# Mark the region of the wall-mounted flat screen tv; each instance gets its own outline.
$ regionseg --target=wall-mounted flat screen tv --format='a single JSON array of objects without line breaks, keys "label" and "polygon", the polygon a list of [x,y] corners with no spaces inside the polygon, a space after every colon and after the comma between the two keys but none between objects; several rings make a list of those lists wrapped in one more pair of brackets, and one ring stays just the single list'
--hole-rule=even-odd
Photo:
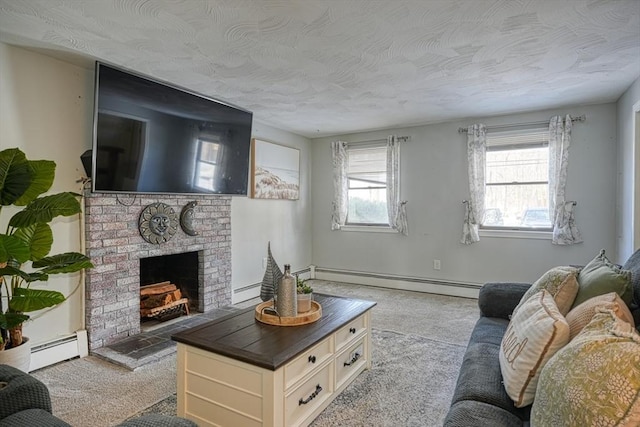
[{"label": "wall-mounted flat screen tv", "polygon": [[97,62],[95,76],[94,137],[92,153],[92,188],[94,192],[117,193],[211,194],[246,195],[248,190],[252,113],[238,107],[161,82]]}]

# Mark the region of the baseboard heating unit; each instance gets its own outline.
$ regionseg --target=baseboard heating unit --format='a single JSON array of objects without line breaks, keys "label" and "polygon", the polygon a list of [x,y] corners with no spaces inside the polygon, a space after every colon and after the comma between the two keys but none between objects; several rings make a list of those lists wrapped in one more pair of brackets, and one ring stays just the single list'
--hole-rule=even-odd
[{"label": "baseboard heating unit", "polygon": [[481,283],[459,282],[450,281],[435,279],[403,276],[335,269],[323,267],[313,266],[311,268],[312,276],[317,279],[350,283],[396,289],[430,293],[453,296],[471,298],[477,298],[482,285]]},{"label": "baseboard heating unit", "polygon": [[55,339],[46,343],[40,344],[31,348],[31,361],[30,370],[32,371],[66,360],[76,357],[84,357],[88,355],[88,347],[87,334],[86,330],[79,330],[73,334]]}]

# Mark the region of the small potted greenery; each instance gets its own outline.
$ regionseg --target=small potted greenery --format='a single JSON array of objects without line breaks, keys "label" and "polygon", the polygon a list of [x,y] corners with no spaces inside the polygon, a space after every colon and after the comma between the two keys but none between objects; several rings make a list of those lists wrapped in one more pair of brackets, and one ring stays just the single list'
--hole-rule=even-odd
[{"label": "small potted greenery", "polygon": [[302,313],[307,312],[311,310],[311,302],[313,298],[313,291],[312,287],[306,284],[307,279],[301,279],[298,277],[296,278],[297,284],[297,309],[298,313]]},{"label": "small potted greenery", "polygon": [[43,196],[51,187],[55,174],[55,162],[47,160],[28,160],[21,150],[14,148],[0,151],[0,212],[13,214],[7,223],[6,233],[0,233],[0,363],[10,364],[27,371],[30,354],[28,345],[24,345],[28,339],[22,336],[22,326],[30,317],[27,313],[58,305],[67,299],[59,291],[31,288],[32,282],[47,281],[50,275],[77,272],[94,266],[84,254],[72,252],[55,255],[49,255],[53,242],[53,233],[49,224],[55,217],[76,215],[81,212],[78,194],[67,192]]}]

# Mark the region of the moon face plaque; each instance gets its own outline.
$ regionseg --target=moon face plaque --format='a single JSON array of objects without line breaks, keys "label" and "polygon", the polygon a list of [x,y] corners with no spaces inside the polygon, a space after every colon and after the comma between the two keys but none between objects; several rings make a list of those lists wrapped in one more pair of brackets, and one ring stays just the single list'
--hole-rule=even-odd
[{"label": "moon face plaque", "polygon": [[141,213],[139,219],[139,231],[142,237],[148,242],[154,244],[159,244],[164,243],[171,239],[176,232],[178,225],[178,220],[174,210],[169,206],[161,202],[157,202],[146,206]]},{"label": "moon face plaque", "polygon": [[183,208],[180,215],[180,225],[182,229],[187,235],[192,236],[196,236],[199,234],[194,228],[193,221],[195,213],[194,210],[198,203],[194,200],[195,201],[188,202]]}]

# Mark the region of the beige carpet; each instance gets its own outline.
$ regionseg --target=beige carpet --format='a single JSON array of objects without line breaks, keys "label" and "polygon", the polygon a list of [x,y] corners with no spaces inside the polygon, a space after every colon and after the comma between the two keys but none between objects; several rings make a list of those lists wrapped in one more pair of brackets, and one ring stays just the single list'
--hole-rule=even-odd
[{"label": "beige carpet", "polygon": [[75,427],[109,427],[176,392],[175,355],[132,371],[91,356],[81,359],[76,359],[45,368],[31,373],[48,386],[51,396],[54,414]]},{"label": "beige carpet", "polygon": [[[403,359],[401,348],[394,352],[392,347],[409,347],[408,342],[416,342],[414,357],[420,357],[419,341],[432,341],[431,348],[438,349],[441,360],[447,357],[447,347],[452,352],[451,363],[447,363],[448,369],[434,375],[444,378],[441,384],[420,384],[421,393],[426,396],[438,395],[437,404],[429,408],[419,405],[413,409],[417,415],[429,410],[431,420],[442,420],[450,399],[462,353],[479,314],[476,300],[321,281],[313,281],[312,286],[318,292],[371,300],[379,303],[372,311],[372,326],[385,334],[391,344],[396,342],[404,344],[391,345],[391,353],[397,353],[399,362]],[[92,357],[68,361],[33,373],[50,388],[54,414],[76,427],[112,426],[160,401],[164,401],[175,393],[176,386],[175,355],[153,364],[149,365],[132,372]],[[317,420],[317,426],[346,425],[344,416],[328,408]],[[364,372],[360,387],[371,387],[370,394],[378,387],[388,387],[366,379],[375,377]],[[384,405],[393,404],[392,400],[381,399],[377,409],[384,412]],[[347,390],[343,398],[352,401],[358,393]],[[410,335],[414,337],[394,336],[393,332]],[[407,418],[408,425],[413,425],[417,419]],[[379,366],[387,362],[373,360]],[[412,416],[409,406],[406,412],[408,417]],[[250,302],[241,306],[255,305]]]}]

